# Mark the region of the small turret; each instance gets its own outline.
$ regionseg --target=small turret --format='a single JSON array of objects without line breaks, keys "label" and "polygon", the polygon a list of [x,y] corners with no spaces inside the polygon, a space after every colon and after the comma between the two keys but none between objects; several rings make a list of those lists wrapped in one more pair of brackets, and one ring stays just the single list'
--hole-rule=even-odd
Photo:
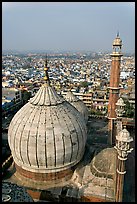
[{"label": "small turret", "polygon": [[122,41],[119,36],[119,32],[118,32],[116,37],[113,42],[112,49],[113,47],[113,53],[121,53]]}]

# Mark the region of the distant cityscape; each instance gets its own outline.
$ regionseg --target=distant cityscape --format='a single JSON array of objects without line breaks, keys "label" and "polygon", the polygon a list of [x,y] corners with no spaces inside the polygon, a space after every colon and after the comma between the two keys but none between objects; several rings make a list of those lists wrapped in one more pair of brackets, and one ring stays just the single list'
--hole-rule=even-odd
[{"label": "distant cityscape", "polygon": [[[10,93],[10,91],[13,93],[18,91],[19,95],[18,98],[19,104],[22,103],[22,91],[28,91],[31,98],[38,90],[42,83],[44,83],[44,63],[46,54],[48,54],[48,59],[49,75],[51,83],[60,94],[64,94],[70,89],[76,95],[81,99],[82,99],[89,109],[94,108],[103,111],[104,114],[106,114],[108,102],[109,93],[108,89],[110,77],[111,60],[110,53],[93,52],[89,52],[85,53],[77,52],[68,53],[32,53],[24,54],[19,53],[9,54],[3,54],[2,59],[2,104],[4,108],[11,104],[7,102],[11,102],[15,100],[15,95]],[[120,88],[120,93],[124,98],[128,98],[132,104],[135,104],[135,57],[133,53],[129,55],[124,55],[121,61]],[[6,93],[9,93],[7,97]],[[4,113],[5,116],[5,110]]]}]

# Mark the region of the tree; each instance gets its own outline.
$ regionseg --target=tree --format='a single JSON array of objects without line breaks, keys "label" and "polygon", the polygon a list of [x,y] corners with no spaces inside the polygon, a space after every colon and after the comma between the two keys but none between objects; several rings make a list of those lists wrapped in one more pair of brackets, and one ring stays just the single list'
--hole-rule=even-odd
[{"label": "tree", "polygon": [[133,105],[128,101],[130,100],[124,99],[123,99],[125,104],[126,104],[124,109],[125,111],[126,112],[122,115],[125,117],[133,118],[134,117],[135,109]]},{"label": "tree", "polygon": [[22,94],[22,98],[23,104],[27,103],[31,96],[31,92],[26,91],[28,90],[23,90]]},{"label": "tree", "polygon": [[80,83],[80,86],[83,87],[88,87],[88,82],[86,81],[84,81]]}]

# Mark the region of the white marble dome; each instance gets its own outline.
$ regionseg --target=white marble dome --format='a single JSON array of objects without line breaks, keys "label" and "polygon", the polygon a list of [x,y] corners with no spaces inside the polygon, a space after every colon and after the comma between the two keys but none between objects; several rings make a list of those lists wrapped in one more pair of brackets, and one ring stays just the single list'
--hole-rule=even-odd
[{"label": "white marble dome", "polygon": [[69,103],[57,94],[53,87],[48,84],[44,84],[39,90],[34,97],[17,112],[13,118],[9,126],[8,135],[8,140],[11,150],[14,161],[17,165],[25,170],[37,173],[41,173],[58,172],[69,168],[73,166],[78,163],[81,159],[84,153],[87,134],[86,124],[83,118],[79,112]]},{"label": "white marble dome", "polygon": [[84,118],[86,123],[87,123],[88,119],[88,111],[86,106],[83,101],[82,101],[78,98],[70,91],[68,91],[66,95],[63,97],[71,104],[81,113]]}]

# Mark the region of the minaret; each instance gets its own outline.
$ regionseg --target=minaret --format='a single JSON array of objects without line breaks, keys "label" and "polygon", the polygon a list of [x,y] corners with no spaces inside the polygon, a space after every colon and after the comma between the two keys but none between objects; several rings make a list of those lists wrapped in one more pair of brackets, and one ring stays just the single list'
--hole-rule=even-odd
[{"label": "minaret", "polygon": [[112,45],[113,50],[112,54],[110,54],[112,58],[111,68],[110,83],[110,87],[108,87],[110,91],[109,92],[109,96],[108,113],[108,117],[109,121],[108,128],[110,132],[109,140],[109,144],[111,144],[111,145],[115,143],[114,124],[114,122],[116,118],[116,113],[115,111],[116,107],[116,103],[119,97],[119,93],[120,87],[119,88],[120,74],[120,67],[121,57],[123,56],[121,52],[122,42],[122,41],[119,36],[119,33],[117,33],[117,35],[113,42],[113,47]]}]

